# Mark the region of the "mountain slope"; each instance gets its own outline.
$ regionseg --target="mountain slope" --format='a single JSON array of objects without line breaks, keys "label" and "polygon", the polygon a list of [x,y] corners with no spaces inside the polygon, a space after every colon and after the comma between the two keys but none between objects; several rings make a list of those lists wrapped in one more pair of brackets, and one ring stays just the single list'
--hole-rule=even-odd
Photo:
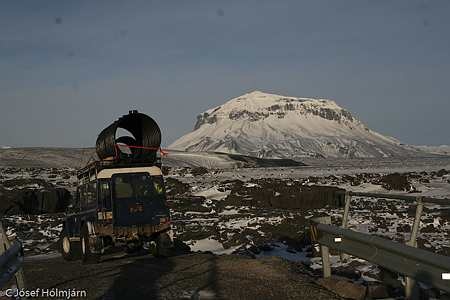
[{"label": "mountain slope", "polygon": [[385,157],[414,155],[421,152],[405,148],[397,140],[382,135],[369,129],[348,111],[340,107],[333,100],[290,97],[255,91],[233,99],[220,106],[210,109],[199,115],[193,131],[183,136],[170,145],[169,148],[188,151],[214,151],[243,154],[260,157],[283,158],[308,157],[344,157],[348,158],[371,157]]}]

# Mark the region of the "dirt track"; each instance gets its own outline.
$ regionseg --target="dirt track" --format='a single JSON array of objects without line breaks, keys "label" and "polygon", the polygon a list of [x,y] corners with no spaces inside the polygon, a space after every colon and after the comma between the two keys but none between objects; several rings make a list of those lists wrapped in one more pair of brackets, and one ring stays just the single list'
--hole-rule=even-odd
[{"label": "dirt track", "polygon": [[59,257],[47,259],[27,261],[24,266],[27,288],[56,288],[60,289],[73,288],[87,290],[88,299],[311,299],[338,299],[337,297],[313,283],[311,278],[301,272],[300,266],[274,258],[259,260],[234,255],[224,256],[218,256],[207,253],[194,253],[163,259],[146,255],[133,257],[122,255],[113,256],[98,264],[83,265],[80,261],[66,262]]}]

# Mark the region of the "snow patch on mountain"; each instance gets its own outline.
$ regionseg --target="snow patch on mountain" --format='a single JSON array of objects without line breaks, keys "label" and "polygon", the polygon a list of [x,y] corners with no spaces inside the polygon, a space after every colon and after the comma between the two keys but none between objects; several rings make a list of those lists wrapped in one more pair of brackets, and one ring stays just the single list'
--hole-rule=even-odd
[{"label": "snow patch on mountain", "polygon": [[242,154],[266,158],[337,157],[355,158],[364,157],[384,157],[416,155],[420,150],[404,148],[395,138],[385,136],[371,130],[347,110],[343,109],[332,100],[294,97],[266,93],[259,91],[253,91],[228,101],[224,104],[210,109],[199,115],[193,131],[179,138],[168,148],[187,151],[210,151]]}]

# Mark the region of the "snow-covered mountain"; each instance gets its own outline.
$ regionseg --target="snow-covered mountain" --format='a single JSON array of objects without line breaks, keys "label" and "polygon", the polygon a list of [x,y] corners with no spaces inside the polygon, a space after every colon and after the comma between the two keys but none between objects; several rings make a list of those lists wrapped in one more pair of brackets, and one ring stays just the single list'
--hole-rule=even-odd
[{"label": "snow-covered mountain", "polygon": [[419,153],[410,148],[404,147],[396,139],[382,135],[371,130],[348,111],[340,107],[333,100],[290,97],[266,93],[259,91],[254,91],[232,99],[220,106],[210,109],[199,115],[193,131],[181,137],[168,147],[172,149],[191,151],[211,151],[242,154],[260,157],[283,158],[308,157],[345,157],[349,158],[407,156]]}]

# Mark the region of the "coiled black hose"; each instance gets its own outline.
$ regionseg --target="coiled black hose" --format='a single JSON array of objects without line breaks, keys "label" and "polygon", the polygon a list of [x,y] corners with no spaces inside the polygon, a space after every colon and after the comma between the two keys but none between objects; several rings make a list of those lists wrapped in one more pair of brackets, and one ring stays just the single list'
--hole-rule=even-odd
[{"label": "coiled black hose", "polygon": [[[96,142],[96,151],[98,156],[101,160],[108,159],[113,159],[118,160],[123,159],[127,159],[143,161],[156,161],[156,154],[160,147],[161,141],[161,132],[157,123],[150,117],[134,110],[123,116],[102,131],[99,135]],[[116,133],[119,128],[123,128],[131,133],[134,137],[128,136],[116,137]],[[122,144],[127,146],[131,153],[130,155],[120,151],[118,144]]]}]

